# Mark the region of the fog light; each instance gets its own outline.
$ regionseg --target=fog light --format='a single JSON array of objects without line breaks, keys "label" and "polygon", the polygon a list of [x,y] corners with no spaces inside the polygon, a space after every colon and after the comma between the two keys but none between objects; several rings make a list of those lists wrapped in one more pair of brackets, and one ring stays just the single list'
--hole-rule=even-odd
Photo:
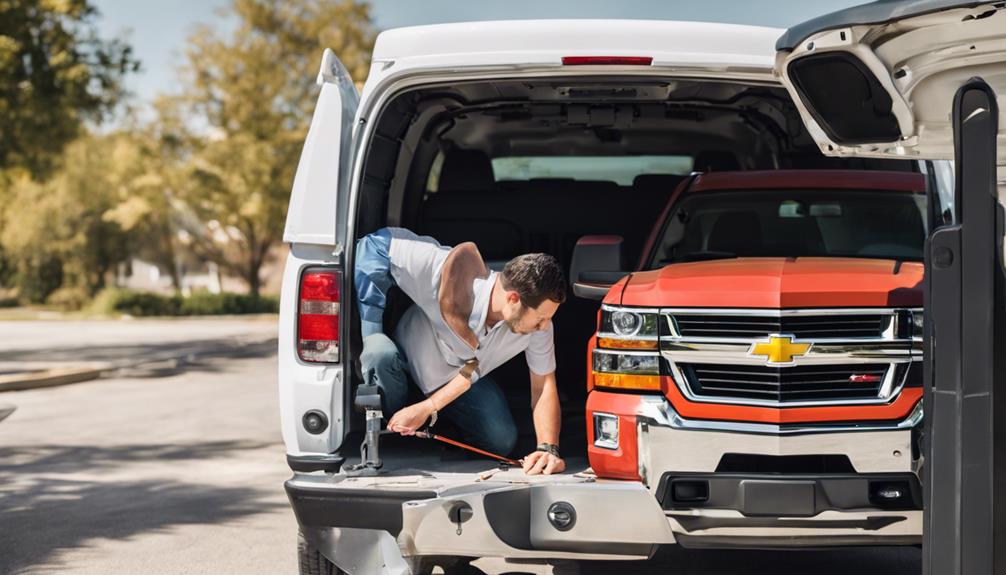
[{"label": "fog light", "polygon": [[869,486],[869,499],[872,504],[882,509],[891,508],[899,508],[906,505],[910,505],[912,500],[910,487],[907,482],[895,481],[890,481],[886,482],[871,482]]},{"label": "fog light", "polygon": [[324,413],[315,410],[307,412],[303,417],[302,423],[306,431],[311,434],[316,435],[323,433],[328,428],[328,420]]},{"label": "fog light", "polygon": [[603,413],[593,413],[594,431],[594,445],[606,449],[618,449],[619,445],[619,418],[615,415]]},{"label": "fog light", "polygon": [[703,502],[708,501],[709,495],[709,485],[707,481],[703,480],[679,480],[672,483],[672,496],[674,501],[679,502]]},{"label": "fog light", "polygon": [[576,519],[576,513],[572,505],[566,502],[555,502],[548,508],[547,515],[549,521],[558,531],[568,531],[575,525]]},{"label": "fog light", "polygon": [[886,487],[878,490],[877,492],[877,496],[882,499],[887,500],[894,500],[899,499],[904,495],[900,489],[893,487]]}]

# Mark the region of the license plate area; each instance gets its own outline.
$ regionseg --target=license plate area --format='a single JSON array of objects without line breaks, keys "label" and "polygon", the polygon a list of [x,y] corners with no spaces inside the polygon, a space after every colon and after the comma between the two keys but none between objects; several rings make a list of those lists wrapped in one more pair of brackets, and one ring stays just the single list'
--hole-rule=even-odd
[{"label": "license plate area", "polygon": [[745,480],[741,481],[742,513],[747,516],[810,517],[816,515],[816,491],[815,482],[809,481],[781,481]]}]

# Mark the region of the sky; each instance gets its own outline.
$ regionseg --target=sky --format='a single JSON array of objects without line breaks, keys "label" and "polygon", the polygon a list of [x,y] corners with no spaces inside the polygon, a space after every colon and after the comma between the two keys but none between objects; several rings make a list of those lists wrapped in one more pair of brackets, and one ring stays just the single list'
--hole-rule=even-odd
[{"label": "sky", "polygon": [[[614,18],[709,21],[782,27],[787,27],[819,15],[864,2],[857,0],[547,0],[372,0],[372,14],[378,30],[414,25],[479,20],[546,18]],[[103,35],[124,37],[129,41],[142,64],[142,71],[127,79],[127,87],[141,104],[151,101],[158,93],[172,93],[176,79],[175,68],[181,63],[185,39],[196,23],[227,27],[228,23],[219,13],[228,0],[176,0],[165,2],[126,0],[93,0],[101,14],[97,22]]]}]

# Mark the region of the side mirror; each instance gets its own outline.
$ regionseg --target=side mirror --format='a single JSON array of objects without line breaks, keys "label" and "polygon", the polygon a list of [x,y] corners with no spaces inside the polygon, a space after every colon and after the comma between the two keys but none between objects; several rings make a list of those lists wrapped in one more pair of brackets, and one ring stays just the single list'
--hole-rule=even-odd
[{"label": "side mirror", "polygon": [[626,275],[624,262],[623,237],[614,235],[582,236],[577,242],[573,252],[569,275],[574,294],[578,297],[598,300],[603,299],[611,287]]}]

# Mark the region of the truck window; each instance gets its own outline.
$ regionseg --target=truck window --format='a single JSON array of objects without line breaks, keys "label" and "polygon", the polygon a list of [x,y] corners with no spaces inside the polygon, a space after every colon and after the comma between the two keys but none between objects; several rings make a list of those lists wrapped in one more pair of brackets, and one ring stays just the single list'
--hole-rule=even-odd
[{"label": "truck window", "polygon": [[631,186],[635,177],[644,174],[665,174],[686,175],[692,171],[693,160],[692,156],[663,156],[646,155],[642,156],[520,156],[498,157],[491,159],[495,181],[523,181],[541,178],[570,178],[578,180],[591,180],[612,181],[623,186]]},{"label": "truck window", "polygon": [[671,212],[649,266],[651,270],[672,263],[739,257],[848,257],[922,261],[927,228],[925,194],[904,192],[828,190],[754,190],[750,191],[708,191],[686,195]]}]

